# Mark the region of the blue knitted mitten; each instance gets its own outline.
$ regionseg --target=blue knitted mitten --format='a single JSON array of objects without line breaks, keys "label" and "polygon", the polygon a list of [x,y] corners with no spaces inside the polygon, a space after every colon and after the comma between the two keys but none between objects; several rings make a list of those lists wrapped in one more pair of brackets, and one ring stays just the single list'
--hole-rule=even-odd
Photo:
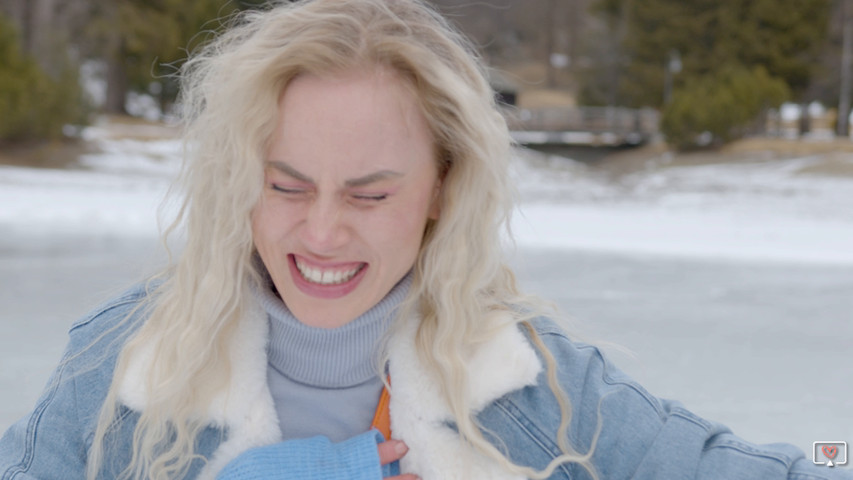
[{"label": "blue knitted mitten", "polygon": [[378,480],[387,476],[400,474],[398,462],[380,467],[377,444],[385,440],[377,430],[372,430],[336,444],[321,435],[306,439],[292,440],[248,450],[226,465],[216,478],[219,480]]}]

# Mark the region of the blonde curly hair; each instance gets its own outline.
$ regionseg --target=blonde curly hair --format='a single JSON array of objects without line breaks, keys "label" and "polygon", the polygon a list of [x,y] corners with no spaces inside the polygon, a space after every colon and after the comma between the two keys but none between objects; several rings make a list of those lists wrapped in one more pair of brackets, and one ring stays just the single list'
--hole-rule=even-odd
[{"label": "blonde curly hair", "polygon": [[512,271],[505,265],[502,241],[514,203],[514,191],[507,174],[512,142],[475,50],[439,15],[418,0],[317,0],[273,3],[268,10],[248,12],[236,17],[228,29],[183,66],[181,104],[186,125],[185,164],[180,183],[184,200],[178,217],[163,236],[183,226],[187,246],[150,296],[150,316],[123,349],[116,367],[112,387],[102,410],[89,465],[89,478],[94,480],[103,461],[103,441],[117,415],[117,386],[127,371],[127,359],[144,346],[154,345],[156,353],[147,380],[150,399],[135,428],[132,459],[126,477],[161,479],[184,476],[194,459],[194,439],[205,426],[193,412],[206,411],[213,396],[228,384],[227,340],[240,325],[251,299],[250,286],[265,274],[255,260],[250,216],[261,195],[264,158],[276,120],[278,99],[291,80],[302,74],[332,75],[351,69],[378,66],[394,69],[412,88],[437,144],[436,162],[443,177],[439,220],[428,223],[414,270],[413,283],[400,315],[418,314],[422,320],[417,335],[418,353],[426,366],[435,371],[462,437],[510,471],[532,478],[546,478],[560,464],[572,461],[588,466],[589,453],[581,456],[568,445],[566,431],[572,411],[566,395],[557,387],[552,359],[547,362],[551,388],[561,401],[562,417],[559,443],[564,453],[541,472],[514,464],[484,438],[464,397],[467,374],[463,354],[498,328],[495,312],[510,311],[519,323],[538,311],[538,304],[519,292]]}]

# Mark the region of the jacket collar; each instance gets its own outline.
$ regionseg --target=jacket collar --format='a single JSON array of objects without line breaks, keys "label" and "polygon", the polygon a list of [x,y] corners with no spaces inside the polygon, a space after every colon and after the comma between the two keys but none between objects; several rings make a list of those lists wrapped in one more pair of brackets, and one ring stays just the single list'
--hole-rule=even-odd
[{"label": "jacket collar", "polygon": [[[267,384],[267,366],[266,347],[269,330],[266,313],[259,304],[253,303],[240,327],[231,338],[229,349],[231,368],[231,379],[228,387],[214,398],[208,412],[199,412],[201,417],[209,420],[210,424],[227,431],[227,439],[221,443],[199,475],[198,479],[212,479],[230,461],[249,448],[275,443],[282,439],[274,403]],[[142,411],[147,402],[148,394],[145,388],[145,379],[155,356],[153,345],[152,341],[129,359],[128,369],[119,386],[118,400],[133,410]]]},{"label": "jacket collar", "polygon": [[[448,424],[453,419],[449,407],[442,397],[439,383],[417,356],[415,337],[419,321],[414,317],[396,331],[388,343],[390,376],[393,380],[390,408],[393,436],[404,440],[410,448],[401,465],[402,471],[415,473],[425,480],[478,478],[509,479],[521,478],[500,471],[496,464],[470,448]],[[278,419],[273,400],[267,384],[267,368],[266,347],[268,336],[267,316],[259,305],[252,305],[244,323],[231,340],[230,351],[232,368],[231,381],[227,388],[215,398],[209,411],[202,414],[211,424],[227,430],[227,438],[218,448],[201,473],[198,479],[212,479],[229,462],[248,449],[281,441]],[[472,413],[477,413],[495,400],[512,391],[535,384],[541,365],[534,350],[514,322],[505,321],[494,336],[474,349],[466,360],[469,382],[468,399]],[[137,412],[143,409],[148,396],[144,380],[155,354],[153,348],[143,348],[129,360],[129,367],[119,386],[119,401]]]},{"label": "jacket collar", "polygon": [[[389,343],[390,375],[392,380],[390,405],[391,425],[394,436],[405,441],[410,450],[401,461],[401,472],[415,473],[425,480],[486,478],[499,480],[523,478],[507,474],[493,461],[473,450],[449,425],[454,419],[441,393],[441,387],[434,376],[419,359],[415,343],[415,334],[419,324],[418,319],[411,319]],[[535,352],[516,324],[507,318],[494,336],[473,350],[464,361],[468,371],[468,399],[472,414],[476,414],[495,400],[510,392],[535,383],[542,366]]]}]

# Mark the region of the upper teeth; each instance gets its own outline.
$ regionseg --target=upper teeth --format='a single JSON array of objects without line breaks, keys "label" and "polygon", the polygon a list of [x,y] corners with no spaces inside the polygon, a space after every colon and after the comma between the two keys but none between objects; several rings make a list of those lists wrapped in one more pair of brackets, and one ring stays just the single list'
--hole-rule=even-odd
[{"label": "upper teeth", "polygon": [[296,266],[304,278],[310,282],[325,285],[330,285],[343,283],[350,280],[362,267],[362,265],[346,270],[324,270],[308,266],[296,259]]}]

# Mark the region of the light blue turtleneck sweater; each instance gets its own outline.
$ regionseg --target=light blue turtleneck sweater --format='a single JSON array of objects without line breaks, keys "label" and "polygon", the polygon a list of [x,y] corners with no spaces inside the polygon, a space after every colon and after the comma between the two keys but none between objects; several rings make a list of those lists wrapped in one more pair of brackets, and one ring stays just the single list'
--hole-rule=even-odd
[{"label": "light blue turtleneck sweater", "polygon": [[268,382],[275,404],[284,440],[323,435],[336,443],[369,430],[383,385],[377,370],[377,344],[388,328],[396,309],[405,297],[412,281],[409,273],[377,304],[353,321],[334,329],[324,329],[307,326],[296,319],[279,297],[269,289],[263,289],[259,296],[270,322],[270,340],[268,348]]}]

